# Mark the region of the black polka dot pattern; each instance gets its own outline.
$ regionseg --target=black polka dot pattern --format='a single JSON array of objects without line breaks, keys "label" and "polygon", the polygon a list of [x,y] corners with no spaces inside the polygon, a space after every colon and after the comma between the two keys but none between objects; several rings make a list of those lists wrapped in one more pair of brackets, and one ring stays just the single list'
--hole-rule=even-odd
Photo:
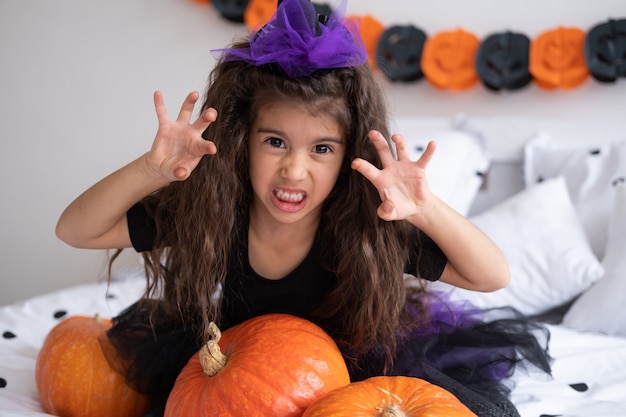
[{"label": "black polka dot pattern", "polygon": [[570,387],[576,391],[579,392],[586,392],[588,389],[588,385],[585,383],[577,383],[575,384],[570,384]]},{"label": "black polka dot pattern", "polygon": [[12,339],[17,337],[17,335],[10,331],[5,331],[2,336],[5,339]]},{"label": "black polka dot pattern", "polygon": [[67,311],[63,310],[57,310],[53,315],[54,318],[56,319],[60,319],[67,315]]}]

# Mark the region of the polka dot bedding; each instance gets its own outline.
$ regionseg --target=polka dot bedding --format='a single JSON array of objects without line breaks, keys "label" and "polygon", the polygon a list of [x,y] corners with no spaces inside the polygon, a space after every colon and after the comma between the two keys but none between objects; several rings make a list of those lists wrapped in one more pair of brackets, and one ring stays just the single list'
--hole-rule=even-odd
[{"label": "polka dot bedding", "polygon": [[[548,324],[551,332],[550,351],[554,358],[552,379],[519,370],[510,382],[513,386],[512,399],[522,417],[626,417],[626,338],[612,337],[598,334],[578,332],[559,325]],[[54,292],[0,308],[0,417],[14,417],[47,416],[40,405],[35,384],[34,369],[37,354],[46,335],[54,325],[73,315],[90,315],[113,316],[138,299],[144,288],[144,281],[141,276],[133,275],[115,281],[108,285],[104,282],[86,284]]]}]

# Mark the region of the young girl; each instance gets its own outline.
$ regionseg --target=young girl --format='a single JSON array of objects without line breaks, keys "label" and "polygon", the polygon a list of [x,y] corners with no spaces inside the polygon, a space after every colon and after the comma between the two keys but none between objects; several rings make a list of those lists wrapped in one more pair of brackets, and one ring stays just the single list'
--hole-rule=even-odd
[{"label": "young girl", "polygon": [[178,372],[204,341],[208,322],[216,321],[223,330],[257,315],[280,312],[307,318],[323,327],[344,351],[353,381],[382,373],[421,376],[447,388],[481,416],[516,416],[502,381],[527,354],[519,352],[519,339],[540,351],[538,363],[548,371],[546,358],[531,333],[484,322],[471,311],[460,312],[436,299],[423,285],[406,285],[405,272],[427,281],[440,280],[469,290],[492,291],[508,285],[509,269],[502,252],[487,236],[429,191],[425,170],[436,149],[432,142],[418,161],[410,161],[404,137],[389,134],[383,94],[366,63],[367,56],[355,30],[334,13],[329,19],[318,16],[308,0],[283,0],[272,20],[248,40],[220,51],[198,119],[190,120],[199,94],[189,93],[175,121],[169,118],[161,93],[153,95],[159,125],[151,150],[91,187],[68,206],[57,223],[57,236],[70,245],[83,248],[133,248],[143,254],[148,278],[146,296],[117,317],[108,338],[130,364],[126,372],[131,384],[151,396],[153,406],[148,415],[160,415]]}]

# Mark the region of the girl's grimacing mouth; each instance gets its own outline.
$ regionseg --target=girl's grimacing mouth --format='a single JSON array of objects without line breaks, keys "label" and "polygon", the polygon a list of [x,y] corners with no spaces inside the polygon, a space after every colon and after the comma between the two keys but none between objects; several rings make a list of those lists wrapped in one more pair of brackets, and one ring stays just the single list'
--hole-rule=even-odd
[{"label": "girl's grimacing mouth", "polygon": [[287,202],[296,203],[301,202],[304,198],[306,194],[303,192],[291,192],[280,189],[275,189],[274,194],[279,200]]}]

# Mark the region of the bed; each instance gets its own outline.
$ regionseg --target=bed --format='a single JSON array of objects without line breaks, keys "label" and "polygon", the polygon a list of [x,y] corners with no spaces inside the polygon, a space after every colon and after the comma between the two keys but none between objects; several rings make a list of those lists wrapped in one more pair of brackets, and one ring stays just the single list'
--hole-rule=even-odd
[{"label": "bed", "polygon": [[[457,210],[471,219],[498,243],[508,257],[511,266],[512,282],[506,289],[487,294],[469,292],[434,283],[434,289],[446,292],[451,298],[469,300],[484,309],[506,305],[514,307],[524,314],[544,321],[551,332],[549,347],[553,359],[553,377],[541,377],[520,371],[511,377],[512,399],[523,417],[581,417],[626,416],[626,314],[622,308],[626,299],[626,122],[531,120],[514,118],[480,119],[458,114],[453,117],[432,119],[400,118],[395,121],[394,129],[403,132],[409,141],[413,157],[417,157],[431,138],[438,142],[438,151],[429,168],[431,188]],[[0,417],[46,416],[38,401],[34,377],[36,356],[46,334],[55,324],[72,315],[90,315],[113,316],[138,298],[144,287],[142,270],[132,270],[117,274],[110,284],[99,281],[59,290],[0,308]]]}]

